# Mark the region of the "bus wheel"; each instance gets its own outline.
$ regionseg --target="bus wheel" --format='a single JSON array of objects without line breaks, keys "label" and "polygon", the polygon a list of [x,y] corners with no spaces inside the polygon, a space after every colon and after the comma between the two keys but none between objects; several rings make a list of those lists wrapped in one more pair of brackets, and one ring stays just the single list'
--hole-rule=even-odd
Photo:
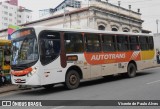
[{"label": "bus wheel", "polygon": [[46,89],[52,89],[54,85],[55,84],[50,84],[48,85],[44,85],[42,86]]},{"label": "bus wheel", "polygon": [[131,62],[128,66],[127,71],[127,76],[131,78],[136,76],[136,66],[132,63]]},{"label": "bus wheel", "polygon": [[80,81],[80,77],[77,71],[73,70],[71,70],[67,73],[65,81],[65,86],[66,88],[71,90],[72,89],[76,89],[79,85]]}]

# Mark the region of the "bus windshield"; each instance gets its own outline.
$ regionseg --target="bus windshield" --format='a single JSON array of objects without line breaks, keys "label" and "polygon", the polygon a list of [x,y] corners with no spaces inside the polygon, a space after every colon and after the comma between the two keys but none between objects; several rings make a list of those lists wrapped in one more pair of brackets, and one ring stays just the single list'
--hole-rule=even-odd
[{"label": "bus windshield", "polygon": [[35,33],[33,29],[23,29],[21,30],[20,30],[16,32],[11,35],[12,41],[12,56],[11,61],[12,69],[14,69],[18,67],[22,69],[32,66],[38,59],[38,48],[37,41]]}]

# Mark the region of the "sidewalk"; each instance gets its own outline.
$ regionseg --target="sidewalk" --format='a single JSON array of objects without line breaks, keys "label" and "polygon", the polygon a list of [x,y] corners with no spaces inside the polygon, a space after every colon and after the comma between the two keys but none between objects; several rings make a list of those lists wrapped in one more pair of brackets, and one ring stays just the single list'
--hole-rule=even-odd
[{"label": "sidewalk", "polygon": [[12,91],[21,90],[29,90],[33,88],[39,88],[39,86],[35,87],[27,86],[16,85],[10,84],[6,84],[2,86],[0,86],[0,94]]},{"label": "sidewalk", "polygon": [[8,84],[4,84],[6,85],[0,86],[0,94],[5,93],[11,91],[15,91],[20,89],[18,85]]}]

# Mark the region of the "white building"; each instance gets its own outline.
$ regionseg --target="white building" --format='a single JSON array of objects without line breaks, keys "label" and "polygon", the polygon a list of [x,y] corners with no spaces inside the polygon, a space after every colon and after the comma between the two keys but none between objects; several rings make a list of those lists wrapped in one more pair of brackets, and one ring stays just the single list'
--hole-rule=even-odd
[{"label": "white building", "polygon": [[[49,10],[49,18],[47,15],[46,19],[50,19],[47,21],[50,22],[49,27],[50,26],[54,26],[64,28],[87,28],[104,30],[109,31],[117,31],[130,32],[134,32],[141,33],[142,31],[142,25],[143,21],[141,18],[141,16],[140,9],[137,10],[137,12],[131,10],[131,5],[129,5],[129,9],[126,9],[120,6],[120,2],[118,6],[117,6],[107,2],[108,1],[94,0],[64,0],[64,1],[54,8]],[[51,23],[50,21],[52,19]],[[44,12],[46,11],[45,9]]]},{"label": "white building", "polygon": [[[139,9],[138,8],[137,12],[131,10],[131,6],[129,6],[129,9],[126,9],[120,6],[116,6],[105,1],[90,0],[89,2],[89,6],[87,3],[87,7],[85,4],[85,7],[77,8],[75,10],[71,10],[64,13],[65,12],[57,13],[64,10],[63,9],[54,12],[48,17],[34,21],[27,23],[19,25],[22,26],[28,27],[33,26],[47,26],[59,28],[68,28],[87,29],[96,29],[107,31],[117,31],[126,32],[145,33],[150,33],[150,31],[142,29],[142,23],[144,22],[141,18],[141,14]],[[2,29],[4,30],[0,30],[0,39],[7,39],[7,29]],[[54,9],[56,9],[60,7],[65,2],[63,2]]]},{"label": "white building", "polygon": [[54,8],[45,9],[43,10],[39,10],[39,15],[41,16],[39,16],[41,19],[44,18],[59,14],[66,12],[73,11],[77,9],[82,8],[82,0],[63,0],[61,3]]},{"label": "white building", "polygon": [[0,2],[0,30],[3,29],[9,28],[8,27],[9,24],[16,25],[18,25],[30,22],[32,19],[32,13],[31,13],[32,11],[25,8],[21,6],[18,6],[18,0],[9,0],[11,1]]}]

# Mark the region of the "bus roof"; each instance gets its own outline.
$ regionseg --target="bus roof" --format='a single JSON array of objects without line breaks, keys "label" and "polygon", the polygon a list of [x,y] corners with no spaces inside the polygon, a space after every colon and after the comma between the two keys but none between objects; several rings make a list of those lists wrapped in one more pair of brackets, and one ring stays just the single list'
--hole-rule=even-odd
[{"label": "bus roof", "polygon": [[138,33],[126,32],[112,31],[97,30],[95,29],[80,29],[66,28],[57,28],[53,27],[41,26],[34,26],[32,27],[24,27],[27,28],[33,28],[38,29],[42,31],[43,30],[49,30],[62,31],[71,32],[69,31],[76,32],[80,32],[91,33],[95,33],[110,34],[125,35],[131,35],[146,36],[153,36],[153,34]]}]

